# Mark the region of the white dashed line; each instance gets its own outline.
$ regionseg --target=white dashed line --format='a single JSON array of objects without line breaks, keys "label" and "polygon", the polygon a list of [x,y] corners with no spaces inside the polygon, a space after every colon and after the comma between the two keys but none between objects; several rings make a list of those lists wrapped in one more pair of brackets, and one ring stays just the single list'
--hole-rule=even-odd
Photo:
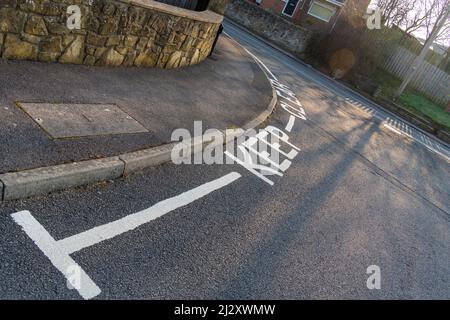
[{"label": "white dashed line", "polygon": [[404,135],[403,134],[400,130],[398,130],[390,125],[391,124],[386,123],[382,124],[384,125],[384,127],[400,135]]}]

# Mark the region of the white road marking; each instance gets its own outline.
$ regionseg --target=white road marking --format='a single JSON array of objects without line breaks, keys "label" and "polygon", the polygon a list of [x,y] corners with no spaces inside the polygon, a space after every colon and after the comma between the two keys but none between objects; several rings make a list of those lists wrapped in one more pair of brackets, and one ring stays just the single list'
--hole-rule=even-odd
[{"label": "white road marking", "polygon": [[80,279],[79,280],[81,285],[77,289],[80,295],[85,299],[90,299],[101,293],[100,289],[84,271],[78,265],[58,243],[32,215],[29,211],[23,211],[12,214],[12,217],[16,223],[20,225],[25,232],[35,243],[39,248],[49,259],[54,266],[69,280],[71,275],[69,270],[74,267],[78,267]]},{"label": "white road marking", "polygon": [[285,128],[285,129],[287,132],[291,132],[295,123],[295,119],[296,120],[294,116],[292,115],[290,115],[289,121]]},{"label": "white road marking", "polygon": [[[304,77],[310,80],[319,86],[343,97],[355,108],[365,111],[372,115],[373,117],[382,121],[389,119],[389,112],[385,111],[382,107],[377,106],[380,110],[375,109],[368,104],[376,104],[376,103],[365,98],[356,93],[351,92],[352,96],[356,96],[358,99],[348,98],[347,87],[342,87],[343,85],[338,83],[330,82],[332,79],[324,80],[326,79],[317,78],[316,74],[313,76],[307,73],[308,71],[304,71],[298,68],[292,68],[293,72],[299,73]],[[444,158],[448,162],[450,162],[450,150],[443,144],[438,141],[433,139],[433,147],[427,146],[427,145],[422,136],[426,136],[419,129],[409,126],[405,124],[405,125],[410,133],[406,133],[405,135],[432,152]],[[249,45],[252,45],[255,41],[244,34],[245,39],[241,39]],[[273,56],[274,59],[286,65],[290,63],[275,56]],[[227,26],[227,28],[233,29],[233,26]],[[423,139],[417,138],[413,135],[417,135]],[[293,64],[299,64],[295,60]],[[227,34],[232,39],[237,42],[237,41]],[[314,72],[318,72],[315,69]],[[428,136],[427,139],[431,139]]]},{"label": "white road marking", "polygon": [[[238,164],[242,166],[261,179],[267,183],[272,186],[274,185],[274,182],[270,180],[263,175],[258,172],[252,168],[252,164],[242,161],[238,158],[234,156],[234,155],[227,151],[225,151],[225,154]],[[278,175],[282,176],[281,172],[280,174],[279,172]]]},{"label": "white road marking", "polygon": [[20,225],[25,232],[35,243],[38,247],[49,259],[52,263],[66,278],[69,282],[72,275],[69,270],[73,270],[75,266],[79,270],[80,282],[80,286],[76,288],[80,294],[85,299],[90,299],[101,293],[100,289],[69,255],[73,253],[94,245],[117,236],[121,234],[135,229],[140,226],[158,218],[176,209],[187,205],[211,193],[228,185],[240,178],[242,175],[236,172],[232,172],[220,178],[207,183],[176,196],[162,201],[145,210],[124,217],[115,221],[105,224],[66,238],[61,240],[56,241],[38,221],[33,217],[29,211],[18,212],[11,215],[15,222]]},{"label": "white road marking", "polygon": [[382,124],[388,129],[400,135],[404,135],[403,134],[400,130],[398,130],[390,125],[391,124],[386,123]]},{"label": "white road marking", "polygon": [[245,48],[243,49],[250,55],[258,62],[261,64],[271,77],[274,80],[278,81],[278,80],[266,65],[257,57],[248,50]]},{"label": "white road marking", "polygon": [[226,32],[222,32],[226,35],[233,41],[246,51],[255,61],[261,65],[274,80],[278,81],[277,79],[267,66],[257,57],[248,50],[233,38]]},{"label": "white road marking", "polygon": [[240,174],[235,171],[220,178],[204,184],[200,186],[174,197],[162,201],[147,209],[120,219],[91,229],[58,241],[58,242],[67,252],[72,253],[76,252],[129,231],[158,218],[176,209],[187,205],[205,196],[214,191],[222,188],[240,178]]}]

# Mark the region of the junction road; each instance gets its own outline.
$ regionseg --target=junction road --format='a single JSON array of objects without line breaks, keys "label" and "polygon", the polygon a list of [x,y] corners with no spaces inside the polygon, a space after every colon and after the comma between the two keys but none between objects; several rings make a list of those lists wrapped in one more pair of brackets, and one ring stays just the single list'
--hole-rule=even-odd
[{"label": "junction road", "polygon": [[[289,136],[289,142],[299,150],[282,176],[270,176],[271,185],[240,165],[165,165],[108,183],[56,193],[45,197],[0,204],[0,298],[119,299],[345,299],[450,298],[450,177],[448,147],[429,137],[308,67],[292,59],[227,22],[225,32],[260,59],[281,85],[293,92],[303,107],[306,119],[296,118],[280,102],[275,112],[265,125],[278,128]],[[381,289],[367,289],[368,266],[380,267]],[[76,265],[71,274],[82,277],[79,290],[69,288],[63,270]]]}]

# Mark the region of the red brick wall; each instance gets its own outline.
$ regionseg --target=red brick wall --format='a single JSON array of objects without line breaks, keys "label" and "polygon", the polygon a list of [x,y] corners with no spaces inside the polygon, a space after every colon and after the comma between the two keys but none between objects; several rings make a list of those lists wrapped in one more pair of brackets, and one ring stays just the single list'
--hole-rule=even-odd
[{"label": "red brick wall", "polygon": [[[333,18],[328,22],[323,21],[308,14],[310,3],[314,0],[300,0],[292,18],[290,18],[293,22],[314,31],[325,32],[331,30],[339,15],[339,9]],[[365,13],[366,9],[370,2],[370,0],[348,0],[344,7],[344,11],[339,19],[346,15],[357,15],[361,16]],[[262,0],[261,7],[265,8],[275,13],[281,13],[286,3],[281,0]],[[250,1],[255,2],[255,0]]]},{"label": "red brick wall", "polygon": [[285,3],[280,0],[262,0],[262,2],[260,6],[264,8],[274,12],[275,13],[281,13],[285,5]]}]

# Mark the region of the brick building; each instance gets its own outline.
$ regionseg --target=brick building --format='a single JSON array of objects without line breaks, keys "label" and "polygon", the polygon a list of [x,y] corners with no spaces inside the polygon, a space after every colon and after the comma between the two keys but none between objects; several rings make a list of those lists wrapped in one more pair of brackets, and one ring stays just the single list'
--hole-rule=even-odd
[{"label": "brick building", "polygon": [[371,0],[250,0],[264,8],[277,14],[279,14],[308,29],[321,32],[331,32],[342,17],[349,18],[356,16],[361,18],[365,13]]}]

